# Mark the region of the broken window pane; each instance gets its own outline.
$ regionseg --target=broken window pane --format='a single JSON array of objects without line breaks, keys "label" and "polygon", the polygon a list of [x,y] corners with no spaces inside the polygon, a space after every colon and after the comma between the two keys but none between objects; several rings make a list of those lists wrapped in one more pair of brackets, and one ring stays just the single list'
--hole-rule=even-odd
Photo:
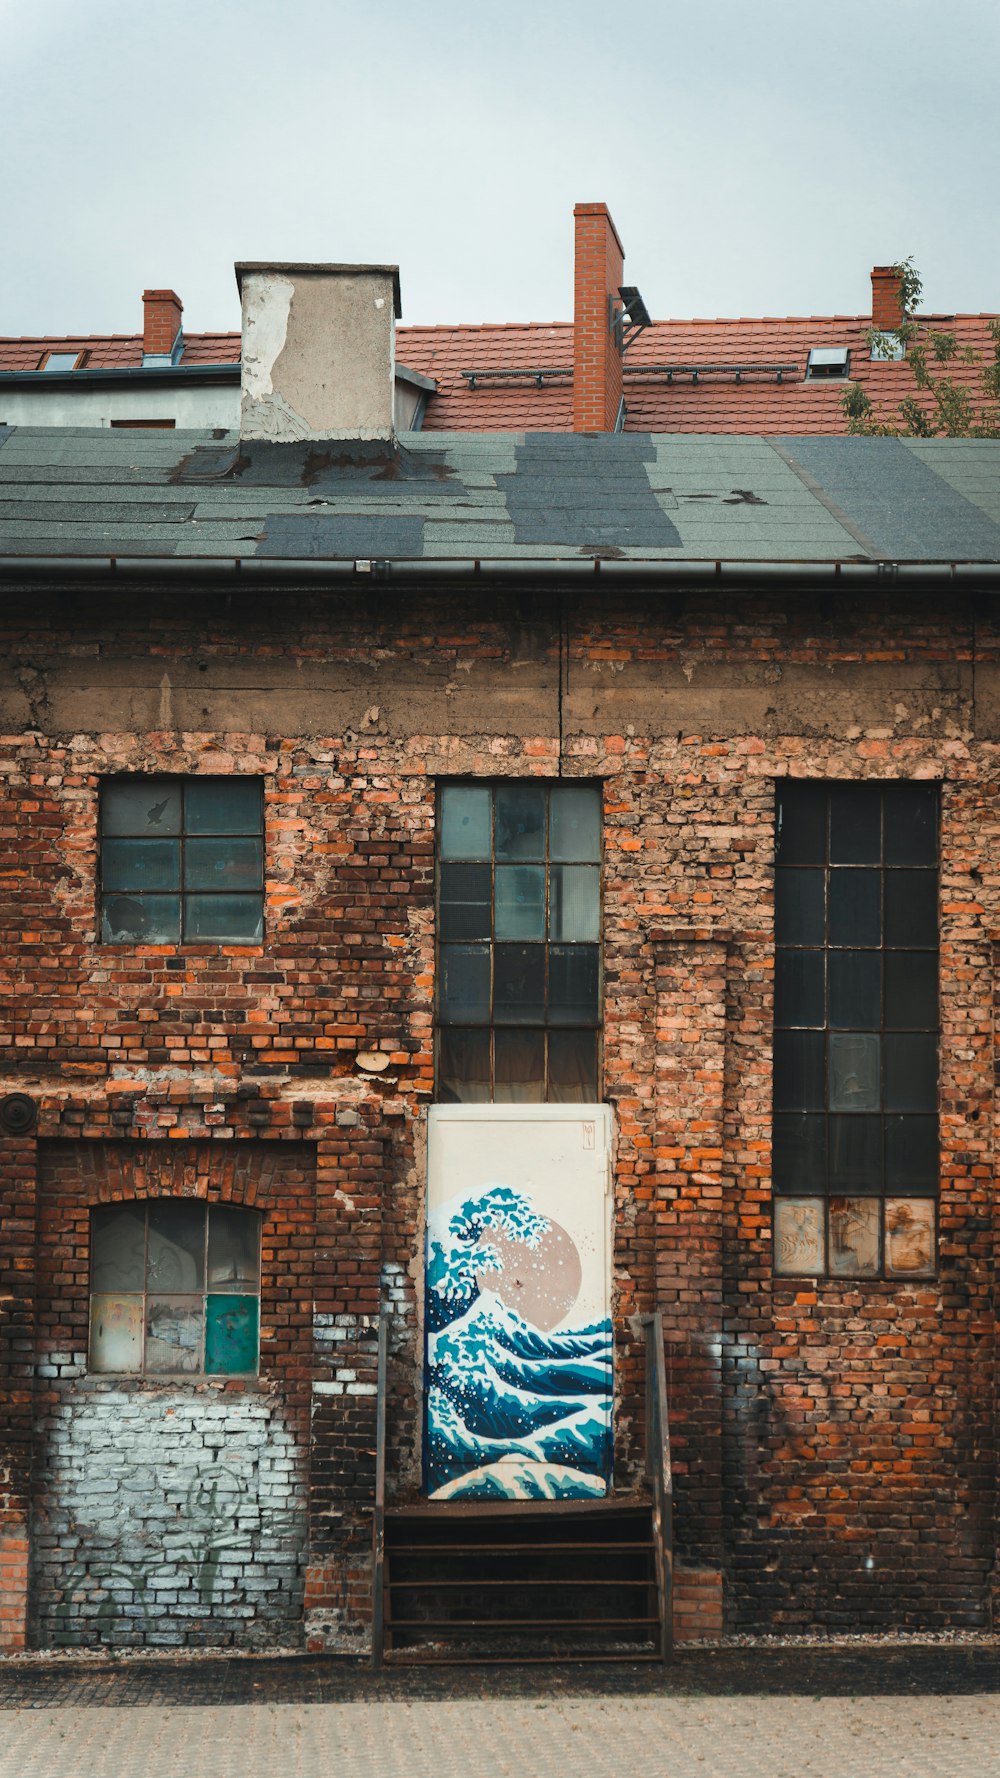
[{"label": "broken window pane", "polygon": [[146,1328],[145,1371],[150,1372],[199,1372],[202,1368],[204,1324],[203,1299],[184,1296],[149,1296],[146,1300]]},{"label": "broken window pane", "polygon": [[495,1034],[495,1083],[494,1098],[497,1103],[543,1102],[545,1096],[544,1035],[540,1030],[498,1029]]},{"label": "broken window pane", "polygon": [[180,844],[178,840],[117,839],[105,841],[102,850],[102,884],[105,890],[128,890],[139,892],[178,889],[180,884]]},{"label": "broken window pane", "polygon": [[138,1373],[142,1370],[143,1296],[99,1294],[91,1298],[90,1369],[96,1372]]},{"label": "broken window pane", "polygon": [[445,859],[489,859],[491,855],[491,791],[487,788],[460,786],[447,786],[442,790],[440,803],[441,819],[440,854]]},{"label": "broken window pane", "polygon": [[185,845],[184,885],[189,889],[259,889],[262,879],[262,842],[256,838],[232,838],[220,837],[211,839],[188,839]]},{"label": "broken window pane", "polygon": [[158,944],[177,943],[180,938],[180,898],[176,895],[154,895],[134,896],[112,894],[103,897],[102,914],[102,940],[107,943]]},{"label": "broken window pane", "polygon": [[257,1284],[259,1276],[260,1223],[256,1213],[241,1208],[212,1204],[209,1212],[208,1282],[210,1287],[226,1284]]},{"label": "broken window pane", "polygon": [[558,940],[596,943],[600,936],[600,893],[599,872],[594,866],[554,865],[550,869],[550,902],[549,937]]},{"label": "broken window pane", "polygon": [[145,1238],[146,1220],[145,1207],[131,1203],[116,1203],[96,1208],[92,1213],[92,1287],[95,1292],[115,1292],[142,1291],[145,1283]]},{"label": "broken window pane", "polygon": [[181,792],[179,783],[170,779],[109,779],[102,785],[102,829],[105,834],[146,835],[172,835],[181,832]]},{"label": "broken window pane", "polygon": [[263,914],[260,894],[223,894],[217,895],[191,894],[184,898],[184,938],[190,942],[206,941],[229,942],[243,944],[261,942],[263,934]]},{"label": "broken window pane", "polygon": [[822,1199],[778,1198],[774,1203],[775,1272],[781,1274],[818,1275],[824,1271],[824,1204]]},{"label": "broken window pane", "polygon": [[859,1277],[877,1275],[879,1268],[879,1200],[875,1198],[856,1198],[834,1197],[829,1200],[829,1270],[833,1275]]},{"label": "broken window pane", "polygon": [[933,1272],[935,1264],[935,1205],[930,1199],[890,1199],[885,1204],[885,1260],[887,1273],[892,1276],[928,1275]]},{"label": "broken window pane", "polygon": [[495,878],[495,936],[497,940],[512,939],[543,939],[545,930],[545,869],[540,865],[515,867],[497,866]]},{"label": "broken window pane", "polygon": [[592,786],[558,786],[550,791],[550,858],[559,861],[598,862],[600,858],[601,818],[600,792]]},{"label": "broken window pane", "polygon": [[204,1289],[205,1246],[205,1205],[199,1202],[170,1200],[150,1203],[148,1212],[147,1288],[164,1292],[179,1292]]},{"label": "broken window pane", "polygon": [[490,1030],[465,1030],[458,1026],[441,1030],[439,1040],[439,1097],[443,1102],[478,1103],[489,1102],[491,1095],[490,1068]]},{"label": "broken window pane", "polygon": [[540,786],[512,784],[499,787],[496,792],[496,856],[498,860],[543,860],[545,855],[545,791]]},{"label": "broken window pane", "polygon": [[207,1297],[205,1329],[205,1371],[209,1374],[227,1374],[255,1372],[258,1364],[259,1334],[259,1301],[255,1295],[212,1295]]},{"label": "broken window pane", "polygon": [[262,825],[262,788],[259,780],[251,777],[188,779],[184,786],[184,823],[186,831],[195,834],[259,833]]}]

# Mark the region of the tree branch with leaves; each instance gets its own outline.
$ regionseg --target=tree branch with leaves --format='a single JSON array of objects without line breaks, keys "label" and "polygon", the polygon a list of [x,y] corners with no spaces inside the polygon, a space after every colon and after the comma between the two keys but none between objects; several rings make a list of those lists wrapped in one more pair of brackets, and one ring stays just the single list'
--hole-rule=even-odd
[{"label": "tree branch with leaves", "polygon": [[[911,256],[891,267],[899,282],[900,324],[893,333],[872,327],[865,335],[872,359],[897,359],[902,351],[918,391],[902,398],[895,410],[883,406],[877,410],[865,389],[856,381],[848,385],[840,399],[852,435],[879,436],[1000,438],[1000,316],[987,320],[986,327],[994,348],[991,361],[970,345],[961,345],[954,333],[933,329],[917,318],[916,311],[924,286]],[[959,364],[978,367],[974,379],[957,381],[946,367]]]}]

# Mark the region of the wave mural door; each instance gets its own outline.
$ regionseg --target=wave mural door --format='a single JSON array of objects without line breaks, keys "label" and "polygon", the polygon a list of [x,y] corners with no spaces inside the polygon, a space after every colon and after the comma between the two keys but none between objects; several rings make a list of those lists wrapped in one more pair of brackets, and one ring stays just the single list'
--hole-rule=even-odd
[{"label": "wave mural door", "polygon": [[560,1499],[604,1495],[610,1483],[612,1454],[612,1327],[610,1313],[610,1110],[600,1105],[450,1105],[433,1107],[429,1114],[426,1279],[426,1372],[425,1483],[428,1496],[439,1499]]}]

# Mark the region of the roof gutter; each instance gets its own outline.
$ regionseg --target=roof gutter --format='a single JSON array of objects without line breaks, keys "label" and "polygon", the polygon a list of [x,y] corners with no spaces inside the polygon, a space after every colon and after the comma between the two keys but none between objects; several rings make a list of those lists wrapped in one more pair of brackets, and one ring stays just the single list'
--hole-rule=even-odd
[{"label": "roof gutter", "polygon": [[0,555],[0,580],[38,579],[84,581],[115,579],[182,579],[188,583],[232,584],[253,581],[268,583],[335,582],[473,580],[571,582],[600,580],[743,585],[782,582],[829,588],[929,587],[944,584],[1000,590],[1000,562],[774,561],[569,559],[347,560],[264,557],[203,558],[136,556],[51,556]]},{"label": "roof gutter", "polygon": [[140,383],[145,387],[207,383],[211,384],[240,383],[240,362],[213,363],[213,364],[146,366],[123,366],[111,368],[83,369],[49,373],[43,370],[0,371],[0,388],[35,389],[39,391],[77,389],[81,387],[113,387]]}]

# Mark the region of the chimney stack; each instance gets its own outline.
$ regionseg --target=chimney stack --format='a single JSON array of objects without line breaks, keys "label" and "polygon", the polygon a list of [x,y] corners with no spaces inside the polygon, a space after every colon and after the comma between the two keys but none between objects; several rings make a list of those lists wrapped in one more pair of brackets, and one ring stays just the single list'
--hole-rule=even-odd
[{"label": "chimney stack", "polygon": [[895,266],[876,266],[871,271],[872,295],[872,327],[881,332],[893,333],[897,331],[903,319],[901,304],[901,277]]},{"label": "chimney stack", "polygon": [[178,362],[183,348],[182,320],[183,304],[175,292],[169,289],[146,289],[143,293],[144,317],[143,340],[143,365],[147,367],[170,365]]},{"label": "chimney stack", "polygon": [[235,267],[242,305],[241,438],[252,440],[393,440],[395,319],[401,314],[398,267],[390,265],[354,265],[240,262]]},{"label": "chimney stack", "polygon": [[577,432],[612,432],[616,429],[623,392],[622,356],[613,319],[622,307],[619,292],[623,282],[624,252],[608,208],[604,203],[584,203],[575,205],[575,287],[574,310],[573,430]]}]

